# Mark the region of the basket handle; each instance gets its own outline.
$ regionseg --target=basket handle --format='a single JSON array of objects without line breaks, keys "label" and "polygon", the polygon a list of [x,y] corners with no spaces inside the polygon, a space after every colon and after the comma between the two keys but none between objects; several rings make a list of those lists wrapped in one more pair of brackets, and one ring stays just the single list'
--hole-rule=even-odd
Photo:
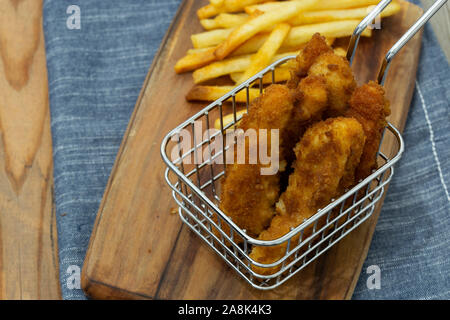
[{"label": "basket handle", "polygon": [[390,4],[392,0],[382,0],[358,25],[353,32],[349,44],[347,51],[347,59],[351,65],[353,61],[359,41],[360,37],[362,33],[375,18]]},{"label": "basket handle", "polygon": [[403,47],[429,20],[448,0],[437,0],[417,21],[394,45],[387,53],[383,62],[377,78],[379,84],[384,85],[389,67],[392,60],[395,56]]}]

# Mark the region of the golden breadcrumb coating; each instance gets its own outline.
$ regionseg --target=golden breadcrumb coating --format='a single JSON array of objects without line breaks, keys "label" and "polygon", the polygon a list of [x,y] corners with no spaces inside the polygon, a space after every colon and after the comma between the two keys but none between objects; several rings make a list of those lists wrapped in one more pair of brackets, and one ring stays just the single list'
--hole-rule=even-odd
[{"label": "golden breadcrumb coating", "polygon": [[337,55],[333,52],[326,52],[317,58],[308,71],[308,75],[322,76],[326,79],[329,96],[328,116],[343,116],[348,108],[350,98],[357,85],[348,61],[343,57]]},{"label": "golden breadcrumb coating", "polygon": [[328,109],[326,113],[327,117],[343,116],[347,110],[350,98],[356,86],[356,82],[351,69],[349,63],[345,58],[335,54],[333,49],[327,44],[325,38],[316,33],[300,52],[296,59],[295,65],[291,72],[291,78],[287,84],[290,89],[295,89],[303,78],[307,76],[322,76],[326,81],[327,88],[329,95],[329,102]]},{"label": "golden breadcrumb coating", "polygon": [[[282,85],[272,85],[267,88],[264,94],[253,102],[247,115],[243,117],[239,128],[245,131],[249,129],[279,129],[279,155],[280,171],[283,171],[287,164],[293,161],[295,157],[293,148],[312,119],[319,119],[325,109],[328,100],[325,80],[321,77],[307,77],[302,80],[297,89],[291,90]],[[246,230],[250,236],[257,237],[269,224],[275,212],[274,205],[278,198],[280,190],[280,173],[268,176],[261,175],[261,164],[250,164],[235,164],[227,166],[227,173],[222,185],[221,209],[241,228]],[[269,137],[267,150],[271,149]]]},{"label": "golden breadcrumb coating", "polygon": [[366,178],[373,170],[377,168],[377,153],[380,143],[383,131],[387,124],[386,117],[390,115],[390,103],[385,97],[385,92],[382,86],[372,81],[356,89],[350,100],[350,107],[347,113],[347,116],[356,118],[362,124],[366,137],[366,141],[360,164],[356,171],[356,177],[357,181]]},{"label": "golden breadcrumb coating", "polygon": [[[257,236],[263,229],[267,227],[274,213],[273,207],[279,196],[279,174],[269,175],[261,175],[261,168],[266,167],[260,163],[254,164],[248,164],[249,144],[246,140],[246,159],[245,164],[238,164],[236,160],[234,164],[227,165],[225,178],[222,183],[221,203],[220,207],[241,229],[245,229],[250,236]],[[280,167],[285,166],[284,161],[286,150],[284,143],[285,132],[291,122],[294,107],[291,93],[286,86],[278,85],[271,85],[266,89],[264,94],[253,101],[247,114],[243,118],[239,126],[244,132],[249,129],[257,130],[262,129],[278,129],[280,138],[279,145],[279,157]],[[267,148],[269,155],[271,148],[269,131],[268,134]],[[234,156],[237,157],[237,151]]]},{"label": "golden breadcrumb coating", "polygon": [[[321,208],[325,206],[334,198],[340,195],[343,176],[352,179],[354,168],[358,165],[365,141],[364,131],[360,123],[356,119],[340,117],[319,122],[308,129],[295,149],[297,159],[294,164],[294,172],[289,178],[289,184],[287,189],[281,196],[276,206],[276,215],[272,220],[268,229],[262,232],[259,237],[260,240],[273,240],[282,236],[312,216]],[[252,251],[250,257],[260,263],[274,263],[284,256],[287,244],[270,247],[255,246]],[[267,275],[275,273],[280,268],[264,268],[254,267],[254,271]],[[307,230],[306,234],[312,230]]]},{"label": "golden breadcrumb coating", "polygon": [[291,71],[291,80],[287,82],[288,87],[292,88],[296,88],[301,79],[306,76],[311,66],[320,55],[327,52],[333,52],[333,49],[326,43],[326,39],[318,33],[316,33],[300,52],[296,59],[295,66]]},{"label": "golden breadcrumb coating", "polygon": [[289,165],[295,160],[295,155],[293,149],[308,127],[313,123],[321,120],[324,112],[326,110],[328,103],[328,96],[325,77],[317,76],[307,76],[301,80],[297,87],[291,90],[293,96],[294,106],[294,111],[292,120],[287,132],[288,137],[286,137],[286,147],[290,152],[286,154],[286,160]]}]

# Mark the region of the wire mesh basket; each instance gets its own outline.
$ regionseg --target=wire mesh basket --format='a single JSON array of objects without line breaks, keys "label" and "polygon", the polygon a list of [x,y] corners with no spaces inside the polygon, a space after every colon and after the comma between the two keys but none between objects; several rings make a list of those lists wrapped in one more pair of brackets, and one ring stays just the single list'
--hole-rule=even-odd
[{"label": "wire mesh basket", "polygon": [[[268,79],[276,83],[276,68],[296,56],[288,56],[274,63],[205,108],[170,132],[164,139],[161,146],[162,157],[168,168],[165,172],[165,179],[173,191],[173,197],[180,208],[178,210],[181,220],[212,248],[226,263],[255,288],[266,290],[277,287],[316,259],[371,216],[378,201],[383,197],[386,186],[390,181],[394,173],[393,165],[400,159],[404,146],[401,134],[390,122],[385,130],[378,153],[378,169],[340,197],[331,201],[328,205],[285,235],[275,240],[267,241],[259,240],[251,237],[219,209],[221,182],[225,175],[227,150],[233,147],[232,143],[225,142],[224,136],[228,130],[233,130],[236,124],[249,107],[251,98],[250,90],[258,89],[261,94]],[[279,260],[270,264],[262,264],[252,259],[249,254],[254,246],[281,246],[285,247],[285,255]],[[232,113],[232,121],[225,125],[224,116]],[[265,269],[277,270],[269,274],[259,271]],[[214,123],[219,124],[220,129],[214,130]]]}]

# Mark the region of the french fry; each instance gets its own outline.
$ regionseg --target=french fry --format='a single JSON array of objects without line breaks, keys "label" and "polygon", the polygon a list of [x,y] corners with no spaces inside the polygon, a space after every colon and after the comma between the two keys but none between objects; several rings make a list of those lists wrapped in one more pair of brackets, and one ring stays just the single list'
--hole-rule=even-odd
[{"label": "french fry", "polygon": [[[263,33],[255,36],[242,45],[229,56],[236,56],[254,53],[257,52],[267,39],[269,34]],[[283,44],[280,48],[280,53],[285,52],[289,52],[296,51],[301,49],[305,43],[297,43],[293,46],[289,47]],[[328,45],[332,45],[336,38],[331,37],[327,37],[326,40]]]},{"label": "french fry", "polygon": [[[318,24],[305,25],[292,28],[290,32],[286,38],[283,44],[284,47],[294,47],[299,45],[305,43],[310,40],[315,33],[319,33],[323,36],[327,38],[337,38],[349,36],[351,35],[356,27],[360,22],[360,20],[344,20],[340,21],[327,22]],[[361,35],[370,37],[373,31],[367,28]]]},{"label": "french fry", "polygon": [[242,14],[237,14],[221,13],[213,19],[205,19],[199,20],[204,29],[209,30],[217,29],[222,28],[234,28],[239,26],[247,22],[250,17],[249,15],[244,13]]},{"label": "french fry", "polygon": [[344,9],[360,7],[372,5],[376,5],[378,4],[380,0],[341,0],[337,1],[333,0],[323,0],[316,4],[315,9],[320,10],[342,9]]},{"label": "french fry", "polygon": [[175,73],[181,73],[191,71],[205,66],[212,62],[216,61],[216,58],[214,54],[216,47],[213,47],[206,50],[187,55],[179,60],[177,62],[175,66]]},{"label": "french fry", "polygon": [[[194,83],[197,84],[201,83],[205,81],[238,72],[243,72],[249,67],[251,63],[252,55],[245,55],[241,56],[235,57],[212,63],[202,68],[198,69],[193,72]],[[289,52],[278,54],[269,62],[272,63],[284,57],[291,55],[297,55],[298,51],[296,52]]]},{"label": "french fry", "polygon": [[233,73],[230,73],[230,77],[233,82],[238,83],[242,77],[243,73],[244,72],[237,72]]},{"label": "french fry", "polygon": [[305,10],[314,5],[319,0],[304,0],[302,1],[290,1],[282,7],[276,10],[270,11],[256,17],[250,20],[233,31],[224,43],[219,45],[215,52],[216,57],[221,60],[228,56],[233,51],[243,43],[261,31],[266,30],[270,27],[284,21],[291,19],[300,12]]},{"label": "french fry", "polygon": [[229,35],[231,34],[234,29],[218,29],[205,32],[204,32],[191,35],[191,40],[194,47],[195,48],[204,48],[206,47],[215,46],[221,43],[226,40]]},{"label": "french fry", "polygon": [[246,69],[242,77],[238,83],[239,84],[243,82],[267,66],[273,58],[282,44],[288,33],[289,33],[290,27],[287,23],[281,23],[275,28],[269,36],[267,40],[261,47],[256,54],[252,57],[250,66]]},{"label": "french fry", "polygon": [[[197,15],[199,19],[207,19],[211,17],[215,16],[221,13],[227,13],[238,12],[243,11],[245,7],[262,3],[269,0],[224,0],[220,6],[217,6],[211,3],[201,8],[197,11]],[[256,9],[252,11],[257,11]]]},{"label": "french fry", "polygon": [[[242,48],[243,50],[240,48],[233,52],[229,57],[233,57],[245,55],[255,53],[258,51],[264,42],[261,42],[261,45],[252,47],[246,47]],[[206,48],[189,49],[188,48],[187,55],[196,54],[207,51],[207,50],[211,50],[215,47],[208,47]],[[297,51],[303,48],[304,45],[301,45],[293,48],[281,47],[278,52],[279,53]],[[334,38],[330,38],[332,39],[327,39],[327,43],[331,46],[334,40]]]},{"label": "french fry", "polygon": [[243,11],[245,7],[262,3],[270,1],[268,0],[224,0],[223,5],[225,12],[230,12],[228,13]]},{"label": "french fry", "polygon": [[[377,5],[379,2],[379,0],[320,0],[306,11],[334,10],[337,9],[344,9],[355,8],[373,5]],[[288,1],[268,2],[261,4],[257,4],[245,7],[245,13],[251,14],[257,11],[268,12],[274,11],[279,9],[285,6],[289,5],[289,3],[299,1],[295,0],[293,1]]]},{"label": "french fry", "polygon": [[[300,13],[287,22],[292,26],[299,26],[301,25],[343,20],[362,19],[373,9],[373,6],[366,6],[368,7],[355,8],[351,9],[331,10],[313,11]],[[204,28],[208,30],[219,29],[229,29],[238,27],[247,22],[250,16],[246,14],[232,14],[224,13],[219,15],[214,19],[204,19],[200,21]],[[393,15],[400,11],[401,7],[398,2],[394,1],[386,7],[379,17],[384,18]],[[218,44],[217,40],[211,43]],[[223,31],[224,36],[227,32]],[[270,31],[270,28],[264,31]]]},{"label": "french fry", "polygon": [[[216,46],[222,43],[232,33],[234,29],[216,29],[209,31],[200,33],[192,35],[191,38],[193,45],[195,49],[201,49]],[[270,33],[275,29],[277,25],[270,27],[262,32],[256,35],[233,51],[230,55],[239,55],[253,53],[257,52],[266,41]],[[291,51],[296,48],[295,47],[291,48],[284,48]]]},{"label": "french fry", "polygon": [[[189,92],[186,97],[187,101],[214,101],[220,98],[230,91],[235,88],[232,86],[207,86],[195,85]],[[239,103],[245,103],[247,100],[246,89],[238,93],[235,97],[235,101]],[[249,88],[249,101],[251,101],[260,95],[259,89]]]},{"label": "french fry", "polygon": [[196,48],[196,49],[194,48],[188,49],[187,53],[186,54],[186,55],[190,55],[197,54],[201,52],[205,52],[206,51],[211,50],[215,47],[207,47],[205,48]]},{"label": "french fry", "polygon": [[244,55],[246,56],[241,56],[227,59],[225,60],[212,63],[202,68],[198,69],[193,72],[194,83],[198,84],[199,83],[225,75],[236,72],[243,72],[247,68],[248,68],[251,62],[251,55]]},{"label": "french fry", "polygon": [[334,51],[335,54],[343,57],[346,57],[347,53],[347,50],[341,47],[337,47],[339,48],[335,48]]},{"label": "french fry", "polygon": [[[286,38],[281,47],[280,50],[293,50],[301,48],[301,46],[311,39],[312,36],[317,32],[329,39],[333,39],[339,37],[343,37],[350,36],[355,28],[359,24],[360,20],[344,20],[342,21],[338,21],[316,24],[293,27]],[[233,52],[233,55],[240,55],[249,54],[257,51],[268,38],[268,34],[257,34]],[[370,29],[366,29],[362,34],[362,36],[370,37],[372,33]]]},{"label": "french fry", "polygon": [[[362,19],[373,9],[373,5],[363,7],[346,9],[323,10],[302,12],[287,22],[292,26],[297,26],[307,24],[319,23],[331,21],[358,19]],[[223,28],[235,28],[247,22],[250,16],[247,14],[235,14],[223,13],[212,19],[204,19],[200,21],[203,27],[208,30]],[[393,15],[398,12],[401,8],[400,4],[395,0],[384,9],[380,16],[382,18]]]},{"label": "french fry", "polygon": [[[281,49],[298,48],[311,39],[312,35],[318,32],[322,35],[328,38],[336,38],[350,36],[355,28],[359,24],[360,20],[344,20],[340,21],[337,21],[293,27],[282,44]],[[175,67],[176,72],[179,73],[194,70],[205,66],[217,60],[215,53],[217,47],[212,47],[207,50],[190,55],[188,55],[178,61]],[[245,43],[232,54],[242,54],[256,52],[268,38],[268,34],[263,34],[261,35],[257,35]],[[362,34],[362,36],[370,37],[372,33],[371,29],[366,29]],[[227,74],[239,71],[231,71],[224,74]]]},{"label": "french fry", "polygon": [[250,16],[246,14],[233,14],[225,13],[217,16],[215,19],[219,25],[223,28],[231,28],[239,26],[243,24],[249,20]]},{"label": "french fry", "polygon": [[[216,29],[203,32],[191,35],[191,40],[193,45],[195,49],[205,48],[218,45],[224,42],[236,28],[228,28],[226,29]],[[275,29],[277,25],[273,25],[262,31],[269,33]]]},{"label": "french fry", "polygon": [[[234,57],[249,54],[256,53],[260,48],[264,42],[265,41],[261,41],[259,46],[255,45],[251,47],[245,46],[245,44],[236,50],[231,54],[230,53],[230,57]],[[194,48],[188,49],[187,54],[188,55],[196,54],[210,50],[214,50],[214,47],[207,47],[205,48]],[[282,46],[278,52],[279,53],[290,52],[297,51],[303,48],[304,44],[291,48],[285,47]],[[327,44],[331,46],[335,40],[335,38],[327,38],[326,40]],[[262,40],[266,40],[265,36]],[[258,34],[257,36],[254,37],[258,37]]]},{"label": "french fry", "polygon": [[198,18],[201,19],[206,19],[210,17],[216,16],[218,14],[223,12],[223,11],[222,7],[217,7],[212,4],[209,4],[205,6],[198,9],[197,14]]},{"label": "french fry", "polygon": [[[289,68],[281,67],[283,68],[279,68],[275,69],[275,73],[274,82],[277,83],[287,81],[291,79],[291,73]],[[266,74],[263,78],[263,84],[268,84],[273,82],[272,75],[273,74]]]},{"label": "french fry", "polygon": [[[232,113],[223,117],[222,123],[224,128],[228,126],[234,122],[234,114]],[[238,119],[242,117],[243,115],[247,113],[247,110],[245,109],[241,110],[236,112],[236,119]],[[221,123],[220,118],[219,118],[215,120],[214,127],[217,130],[221,130]],[[240,120],[238,120],[235,125],[237,126],[240,122]],[[258,89],[258,93],[259,95],[259,91]]]},{"label": "french fry", "polygon": [[[315,11],[301,13],[288,22],[292,25],[311,24],[312,22],[323,21],[331,21],[348,20],[351,18],[356,18],[351,20],[353,20],[365,17],[370,10],[371,7],[366,7],[362,8],[343,10]],[[220,29],[192,35],[192,40],[195,48],[204,48],[220,44],[222,42],[232,33],[232,29]],[[251,53],[257,51],[267,39],[261,35],[257,35],[251,39],[252,48],[250,51],[247,42],[237,49],[238,55]],[[386,17],[397,13],[401,8],[398,2],[392,2],[382,13],[381,17]],[[223,19],[227,20],[230,16],[234,16],[233,20],[236,15],[228,14],[224,14]],[[246,18],[242,17],[235,20],[244,20]],[[269,30],[273,28],[272,25]]]},{"label": "french fry", "polygon": [[[362,19],[368,15],[373,8],[373,6],[366,6],[368,7],[355,8],[351,9],[331,10],[313,11],[300,13],[300,14],[288,21],[293,26],[297,26],[307,24],[319,23],[331,21],[347,20],[356,19]],[[401,7],[398,2],[393,2],[388,5],[380,15],[381,18],[391,16],[400,11]]]},{"label": "french fry", "polygon": [[251,5],[244,8],[245,12],[250,15],[257,11],[266,12],[267,12],[279,9],[280,8],[286,3],[284,2],[275,2],[271,1],[273,2],[269,2],[262,4]]},{"label": "french fry", "polygon": [[210,0],[210,4],[214,5],[214,6],[218,7],[222,6],[225,0]]},{"label": "french fry", "polygon": [[[278,83],[286,81],[290,79],[291,78],[290,69],[287,67],[283,66],[275,69],[274,83]],[[243,75],[244,74],[240,72],[238,73],[234,73],[230,74],[230,78],[236,83],[238,83],[241,79]],[[272,73],[269,73],[263,76],[263,84],[269,84],[273,83]]]},{"label": "french fry", "polygon": [[237,55],[242,55],[254,53],[258,51],[267,40],[269,35],[268,33],[261,33],[254,36],[250,39],[244,43],[231,54],[230,56]]},{"label": "french fry", "polygon": [[205,30],[210,30],[217,29],[221,28],[218,24],[215,19],[202,19],[201,18],[200,23]]},{"label": "french fry", "polygon": [[[360,20],[344,20],[342,21],[338,21],[316,24],[293,27],[286,38],[281,47],[280,50],[295,50],[301,48],[301,46],[311,39],[312,36],[317,32],[326,37],[329,41],[334,38],[350,36],[353,32],[354,28],[359,24]],[[233,55],[240,55],[249,54],[257,51],[268,38],[268,34],[258,34],[239,47],[238,49],[233,52]],[[372,33],[370,29],[366,29],[362,34],[362,36],[370,37]]]}]

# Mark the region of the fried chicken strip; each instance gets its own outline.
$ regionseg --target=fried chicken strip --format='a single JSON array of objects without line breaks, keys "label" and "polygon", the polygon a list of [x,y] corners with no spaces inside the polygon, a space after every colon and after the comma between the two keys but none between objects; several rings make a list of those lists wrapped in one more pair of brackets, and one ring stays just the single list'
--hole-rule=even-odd
[{"label": "fried chicken strip", "polygon": [[[362,153],[365,141],[364,131],[360,123],[352,118],[339,117],[319,122],[308,129],[295,149],[297,159],[294,165],[294,172],[289,178],[289,184],[287,189],[281,196],[276,206],[276,215],[272,220],[268,229],[262,232],[258,239],[263,240],[274,240],[284,235],[313,215],[321,208],[325,206],[334,198],[340,195],[342,189],[343,177],[348,177],[345,179],[351,180]],[[260,263],[274,263],[284,256],[288,244],[269,247],[255,246],[249,257]],[[253,267],[255,271],[261,274],[269,275],[278,271],[280,267],[268,268]],[[303,237],[307,237],[311,230],[307,230]]]},{"label": "fried chicken strip", "polygon": [[[221,209],[228,216],[241,228],[246,230],[249,235],[254,236],[259,234],[268,224],[273,216],[273,206],[279,195],[279,174],[271,175],[261,175],[262,164],[249,164],[247,155],[250,147],[246,142],[246,164],[238,164],[236,158],[234,164],[227,165],[226,174],[222,184]],[[273,85],[268,87],[263,95],[253,101],[247,114],[243,116],[239,128],[245,131],[253,128],[259,134],[258,129],[279,129],[280,145],[279,153],[280,169],[284,167],[284,161],[283,138],[286,130],[289,126],[294,107],[292,97],[289,90],[281,85]],[[272,150],[269,146],[266,150]]]},{"label": "fried chicken strip", "polygon": [[[293,147],[298,140],[305,124],[312,119],[320,116],[327,104],[327,93],[324,79],[320,77],[308,77],[303,80],[296,91],[289,90],[285,85],[272,85],[268,87],[263,95],[252,103],[247,114],[243,118],[239,128],[245,131],[251,129],[279,129],[279,155],[280,171],[284,171],[286,164],[295,157]],[[280,189],[280,173],[273,175],[261,175],[262,164],[248,164],[247,160],[245,165],[236,163],[227,166],[227,173],[222,185],[221,208],[239,227],[246,230],[248,235],[256,237],[268,226],[275,213],[274,206],[279,197]],[[267,151],[271,149],[269,138]]]},{"label": "fried chicken strip", "polygon": [[343,116],[348,108],[351,96],[356,87],[356,82],[348,61],[343,57],[337,55],[333,52],[326,52],[318,57],[316,60],[311,66],[308,72],[308,75],[313,76],[322,76],[326,79],[329,96],[329,105],[327,113],[327,116],[333,117],[338,116]]},{"label": "fried chicken strip", "polygon": [[333,49],[326,43],[326,39],[316,32],[308,43],[304,47],[296,58],[295,67],[291,71],[291,78],[288,82],[287,86],[293,89],[297,87],[301,79],[307,75],[308,71],[317,58],[324,53],[329,52],[333,52]]},{"label": "fried chicken strip", "polygon": [[[295,69],[291,73],[292,77],[287,86],[275,85],[270,86],[262,97],[256,99],[250,108],[248,115],[244,116],[240,126],[244,131],[250,129],[279,129],[280,144],[279,157],[281,171],[295,160],[294,147],[309,126],[315,122],[320,121],[326,112],[326,117],[333,115],[344,115],[347,110],[350,97],[356,85],[352,72],[348,63],[344,58],[337,56],[326,42],[325,38],[316,33],[297,57]],[[222,186],[221,208],[240,228],[245,229],[250,236],[257,237],[269,224],[274,215],[273,207],[278,198],[280,191],[280,179],[287,180],[288,172],[271,176],[261,176],[261,164],[235,164],[227,166],[227,173]],[[352,183],[351,178],[347,178],[345,185]]]},{"label": "fried chicken strip", "polygon": [[287,152],[285,157],[288,164],[291,164],[295,159],[294,147],[301,138],[309,126],[313,123],[322,120],[323,115],[326,110],[328,103],[328,95],[325,78],[321,76],[308,76],[300,80],[300,81],[297,87],[291,91],[293,98],[294,108],[291,122],[288,129],[286,131],[287,136],[285,139]]},{"label": "fried chicken strip", "polygon": [[[387,123],[386,118],[390,113],[389,101],[386,100],[384,89],[378,84],[374,82],[370,82],[355,90],[350,101],[350,107],[346,114],[348,117],[352,117],[358,120],[362,125],[366,136],[366,140],[359,164],[354,170],[354,174],[343,177],[340,188],[342,194],[357,184],[361,180],[365,178],[371,174],[373,170],[377,168],[377,152],[381,141],[382,133]],[[345,211],[353,204],[350,198],[344,205]],[[333,219],[339,214],[339,208],[335,208],[332,214]],[[364,197],[364,193],[359,193],[357,202]],[[341,218],[338,222],[339,225],[345,222],[345,218]]]},{"label": "fried chicken strip", "polygon": [[366,136],[366,141],[360,163],[356,171],[356,180],[364,179],[371,174],[373,170],[377,168],[377,154],[383,131],[387,124],[386,117],[390,115],[390,102],[386,99],[383,87],[375,82],[371,81],[355,90],[350,100],[350,107],[346,114],[348,117],[352,117],[359,121],[362,125]]},{"label": "fried chicken strip", "polygon": [[328,117],[343,116],[347,110],[350,97],[356,87],[356,82],[351,69],[349,63],[345,58],[335,54],[332,48],[326,43],[326,39],[317,33],[311,39],[297,57],[295,66],[291,71],[291,79],[288,83],[288,86],[293,89],[297,86],[301,79],[308,75],[311,76],[321,76],[325,78],[329,95],[329,105],[327,113]]}]

